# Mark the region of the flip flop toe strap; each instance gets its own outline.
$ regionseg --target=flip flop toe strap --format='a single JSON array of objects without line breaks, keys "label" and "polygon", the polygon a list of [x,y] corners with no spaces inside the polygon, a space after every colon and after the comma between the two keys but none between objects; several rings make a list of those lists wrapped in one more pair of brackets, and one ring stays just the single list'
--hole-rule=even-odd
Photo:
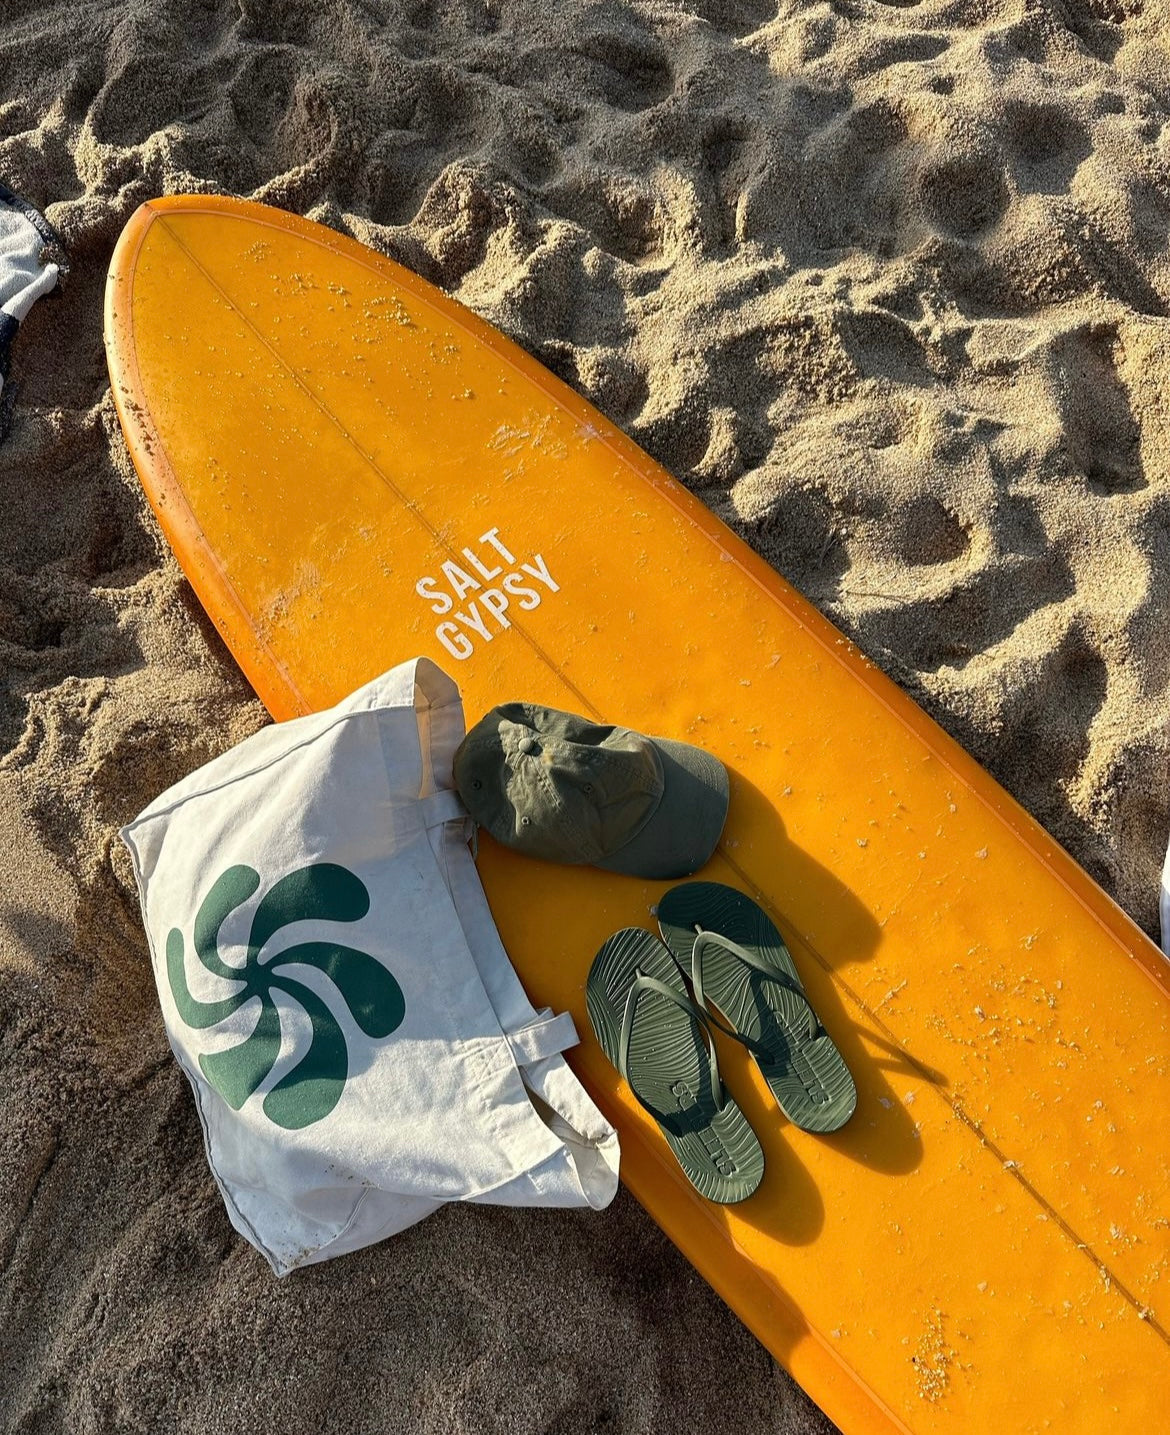
[{"label": "flip flop toe strap", "polygon": [[618,1048],[618,1069],[639,1102],[645,1105],[630,1079],[628,1067],[636,1010],[640,999],[649,994],[654,994],[671,1002],[695,1021],[703,1037],[709,1059],[708,1074],[709,1091],[717,1111],[722,1111],[725,1101],[725,1093],[718,1069],[717,1054],[708,1028],[712,1019],[707,1011],[696,1005],[684,994],[656,978],[639,973],[635,978],[629,990],[623,1015]]},{"label": "flip flop toe strap", "polygon": [[819,1029],[819,1022],[813,1009],[802,991],[789,976],[764,960],[755,952],[714,931],[696,928],[697,933],[692,952],[692,982],[697,1003],[708,1014],[708,1018],[717,1028],[758,1054],[767,1052],[766,1045],[722,1024],[712,1013],[703,984],[703,961],[708,954],[719,952],[729,954],[753,970],[781,986],[800,1004],[800,1013],[808,1022],[807,1037],[815,1036]]}]

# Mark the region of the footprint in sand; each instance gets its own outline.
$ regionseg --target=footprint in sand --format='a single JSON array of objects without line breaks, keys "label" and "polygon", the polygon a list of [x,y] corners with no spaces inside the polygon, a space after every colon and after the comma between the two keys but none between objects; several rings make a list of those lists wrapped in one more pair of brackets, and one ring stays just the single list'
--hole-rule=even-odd
[{"label": "footprint in sand", "polygon": [[920,495],[904,505],[897,516],[893,541],[897,551],[906,563],[915,566],[937,565],[955,561],[963,556],[970,548],[970,535],[961,520],[933,495]]},{"label": "footprint in sand", "polygon": [[1008,207],[1010,194],[1001,166],[990,157],[976,154],[971,156],[935,157],[925,163],[919,174],[918,193],[924,216],[929,224],[938,231],[962,239],[974,238],[994,226]]},{"label": "footprint in sand", "polygon": [[1010,104],[1005,111],[1005,128],[1008,141],[1015,156],[1015,178],[1020,191],[1052,194],[1065,192],[1080,164],[1090,152],[1091,144],[1084,124],[1061,105],[1053,102],[1031,103]]},{"label": "footprint in sand", "polygon": [[1091,492],[1107,497],[1134,493],[1148,486],[1140,455],[1140,427],[1134,415],[1127,390],[1118,373],[1114,356],[1119,334],[1114,324],[1092,324],[1062,336],[1051,345],[1049,353],[1053,367],[1054,399],[1063,429],[1065,450],[1074,468],[1082,474]]}]

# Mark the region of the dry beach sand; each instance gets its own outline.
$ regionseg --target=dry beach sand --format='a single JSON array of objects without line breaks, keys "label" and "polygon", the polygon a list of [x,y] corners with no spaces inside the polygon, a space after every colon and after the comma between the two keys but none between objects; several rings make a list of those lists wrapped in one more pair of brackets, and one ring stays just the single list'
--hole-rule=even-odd
[{"label": "dry beach sand", "polygon": [[596,403],[754,545],[975,754],[1152,934],[1170,799],[1170,321],[1170,0],[596,0],[1,0],[0,178],[47,212],[73,264],[60,296],[37,304],[14,347],[14,422],[0,455],[0,1422],[4,1431],[556,1432],[825,1431],[828,1425],[626,1196],[605,1215],[448,1210],[391,1243],[279,1283],[230,1227],[205,1164],[190,1093],[168,1053],[118,827],[163,787],[266,721],[163,547],[126,458],[109,395],[101,338],[102,279],[119,230],[140,201],[166,191],[246,194],[335,225],[417,269],[498,325]]}]

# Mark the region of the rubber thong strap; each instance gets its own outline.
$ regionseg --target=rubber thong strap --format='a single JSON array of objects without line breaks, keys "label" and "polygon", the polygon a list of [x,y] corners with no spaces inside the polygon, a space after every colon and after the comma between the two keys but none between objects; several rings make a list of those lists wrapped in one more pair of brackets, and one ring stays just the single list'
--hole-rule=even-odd
[{"label": "rubber thong strap", "polygon": [[765,1045],[723,1024],[712,1012],[704,990],[702,975],[703,956],[708,953],[722,951],[732,956],[760,974],[776,982],[801,1000],[807,1008],[812,1031],[816,1030],[818,1023],[812,1008],[804,994],[787,975],[766,962],[751,950],[718,933],[696,927],[697,936],[692,951],[692,982],[697,1002],[707,1014],[709,1021],[725,1034],[730,1036],[754,1052],[768,1052]]},{"label": "rubber thong strap", "polygon": [[668,1000],[691,1017],[697,1024],[703,1036],[709,1059],[709,1082],[710,1094],[717,1111],[722,1111],[725,1100],[723,1085],[719,1074],[716,1051],[710,1034],[708,1014],[687,997],[662,981],[639,972],[629,990],[623,1017],[618,1050],[618,1069],[640,1103],[645,1105],[629,1078],[628,1064],[635,1012],[640,997],[648,993],[653,993]]}]

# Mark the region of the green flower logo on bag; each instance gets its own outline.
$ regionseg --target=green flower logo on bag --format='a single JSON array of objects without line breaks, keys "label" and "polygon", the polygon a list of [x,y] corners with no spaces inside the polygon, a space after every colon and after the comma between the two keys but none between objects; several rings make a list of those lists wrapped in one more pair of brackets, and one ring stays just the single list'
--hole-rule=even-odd
[{"label": "green flower logo on bag", "polygon": [[219,932],[226,918],[259,890],[260,876],[245,864],[231,867],[216,880],[197,911],[194,930],[194,949],[204,969],[238,988],[223,1000],[208,1002],[193,997],[186,979],[184,933],[173,927],[168,936],[166,954],[169,982],[180,1017],[190,1028],[203,1029],[217,1025],[249,1002],[259,998],[259,1016],[249,1037],[227,1050],[199,1055],[199,1064],[208,1081],[234,1110],[238,1110],[270,1073],[281,1049],[281,1021],[272,993],[280,992],[293,999],[307,1013],[312,1029],[308,1049],[264,1097],[263,1110],[270,1120],[286,1129],[301,1129],[327,1116],[338,1103],[350,1071],[346,1038],[329,1004],[286,969],[312,966],[331,981],[364,1035],[383,1039],[399,1027],[406,1009],[400,984],[380,962],[363,951],[331,941],[309,941],[286,947],[264,963],[261,954],[272,936],[291,923],[307,921],[354,922],[365,916],[371,906],[368,891],[358,876],[337,864],[317,863],[293,871],[275,883],[258,904],[252,919],[244,965],[230,966],[219,955]]}]

